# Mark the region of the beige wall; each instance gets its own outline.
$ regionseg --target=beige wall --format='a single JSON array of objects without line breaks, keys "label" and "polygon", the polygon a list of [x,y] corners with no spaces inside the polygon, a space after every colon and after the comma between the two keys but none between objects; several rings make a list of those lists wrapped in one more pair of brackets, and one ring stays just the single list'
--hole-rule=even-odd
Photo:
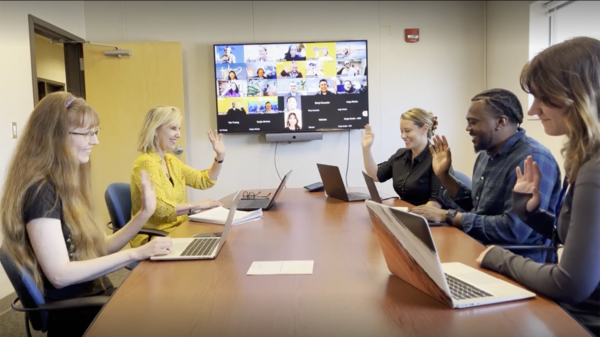
[{"label": "beige wall", "polygon": [[[6,170],[17,141],[10,138],[10,122],[17,122],[20,132],[33,108],[33,94],[29,40],[28,13],[38,17],[83,38],[85,37],[85,29],[83,21],[83,5],[81,1],[48,2],[28,1],[22,2],[0,1],[0,97],[3,107],[0,111],[0,159],[0,170],[1,174],[0,189],[3,187]],[[14,291],[3,270],[0,267],[0,300]]]},{"label": "beige wall", "polygon": [[[390,2],[358,1],[347,7],[338,2],[301,2],[292,1],[270,2],[136,2],[115,2],[84,2],[84,8],[87,39],[98,42],[139,41],[181,41],[183,50],[184,84],[188,134],[186,148],[189,164],[196,168],[205,168],[211,165],[214,155],[206,136],[207,129],[216,127],[215,92],[212,47],[213,43],[268,42],[355,39],[367,39],[369,50],[370,122],[376,135],[373,151],[377,161],[385,160],[403,145],[399,132],[399,115],[415,105],[432,111],[439,116],[439,133],[450,137],[455,155],[455,168],[470,175],[475,156],[470,139],[465,131],[464,117],[470,98],[484,89],[484,2]],[[265,143],[261,135],[225,135],[227,157],[218,184],[208,191],[191,190],[190,199],[219,198],[239,188],[271,188],[277,186],[278,180],[273,162],[275,144]],[[347,160],[348,132],[328,132],[322,141],[278,145],[277,158],[279,173],[295,170],[287,186],[300,187],[320,180],[315,163],[339,165],[344,175]],[[362,156],[360,149],[360,130],[350,132],[349,186],[364,186]],[[414,44],[404,43],[404,28],[421,28],[421,42]],[[390,181],[381,186],[383,192],[393,193]],[[225,20],[227,13],[237,13],[233,22]],[[138,132],[140,125],[132,125],[132,132]],[[290,20],[290,12],[298,19]]]},{"label": "beige wall", "polygon": [[58,82],[65,84],[66,89],[66,76],[64,56],[64,47],[62,43],[51,44],[48,38],[35,34],[36,69],[37,77]]},{"label": "beige wall", "polygon": [[[531,57],[535,56],[540,50],[546,47],[543,22],[541,27],[532,27],[534,41],[530,41],[530,35],[528,34],[530,21],[529,2],[525,1],[488,1],[486,5],[487,9],[486,50],[486,88],[492,88],[501,87],[512,91],[518,96],[526,113],[529,106],[529,95],[521,89],[519,81],[520,73],[523,67],[530,59],[530,42],[535,50]],[[526,130],[528,135],[538,140],[550,149],[562,169],[563,160],[560,151],[562,145],[563,137],[553,137],[546,135],[539,120],[526,117],[522,126]],[[544,20],[538,16],[533,20]]]}]

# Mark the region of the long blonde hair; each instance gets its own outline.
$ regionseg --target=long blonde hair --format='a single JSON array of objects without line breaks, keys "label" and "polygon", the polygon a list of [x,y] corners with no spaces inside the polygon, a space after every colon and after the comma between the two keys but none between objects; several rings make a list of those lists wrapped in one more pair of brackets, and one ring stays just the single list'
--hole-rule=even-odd
[{"label": "long blonde hair", "polygon": [[3,239],[2,247],[19,265],[32,275],[38,287],[43,291],[42,273],[28,237],[24,220],[25,199],[26,193],[31,187],[41,182],[30,200],[34,200],[44,183],[52,184],[61,202],[64,219],[71,233],[72,244],[75,248],[72,260],[87,260],[105,255],[105,234],[101,226],[96,223],[93,214],[90,172],[90,163],[80,164],[67,142],[70,128],[93,127],[99,125],[99,115],[83,98],[74,98],[71,94],[64,92],[56,92],[48,95],[40,101],[31,114],[18,142],[9,166],[0,207]]},{"label": "long blonde hair", "polygon": [[419,108],[412,108],[406,112],[401,115],[401,120],[409,120],[414,122],[417,126],[421,128],[425,125],[429,125],[428,126],[427,138],[429,139],[433,137],[438,124],[436,115],[435,117],[432,112],[428,112],[423,109]]},{"label": "long blonde hair", "polygon": [[158,152],[159,146],[158,140],[156,136],[156,130],[163,126],[170,126],[174,125],[182,120],[182,116],[181,112],[178,108],[171,106],[155,106],[148,111],[145,117],[142,128],[139,134],[138,147],[138,151],[145,153]]},{"label": "long blonde hair", "polygon": [[561,103],[567,106],[565,122],[568,129],[567,138],[561,151],[565,159],[565,172],[570,182],[575,181],[579,170],[583,164],[600,153],[600,129],[599,118],[600,94],[600,40],[588,37],[577,37],[547,48],[530,61],[522,70],[520,82],[523,90],[533,95],[542,101],[545,105],[558,107]]}]

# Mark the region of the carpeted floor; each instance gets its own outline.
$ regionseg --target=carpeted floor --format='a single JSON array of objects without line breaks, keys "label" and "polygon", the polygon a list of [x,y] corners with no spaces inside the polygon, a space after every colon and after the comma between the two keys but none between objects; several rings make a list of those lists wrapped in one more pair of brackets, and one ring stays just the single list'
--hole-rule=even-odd
[{"label": "carpeted floor", "polygon": [[[17,337],[26,336],[24,313],[17,312],[12,309],[0,316],[0,337]],[[115,287],[121,285],[125,278],[129,275],[130,271],[124,268],[108,275],[108,276]],[[44,336],[47,334],[32,330],[32,336],[37,337]]]}]

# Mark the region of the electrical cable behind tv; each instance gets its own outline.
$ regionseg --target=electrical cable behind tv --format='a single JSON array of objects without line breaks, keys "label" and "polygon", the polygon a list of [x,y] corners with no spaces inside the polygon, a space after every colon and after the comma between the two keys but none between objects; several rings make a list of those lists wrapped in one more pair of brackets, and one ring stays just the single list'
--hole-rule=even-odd
[{"label": "electrical cable behind tv", "polygon": [[347,147],[348,145],[347,162],[346,173],[345,175],[346,187],[350,187],[348,185],[348,175],[349,165],[350,147],[350,130],[348,130],[348,142]]},{"label": "electrical cable behind tv", "polygon": [[275,150],[274,155],[274,163],[276,171],[276,172],[281,182],[282,179],[278,171],[276,158],[278,145],[279,142],[276,142]]},{"label": "electrical cable behind tv", "polygon": [[[350,130],[348,130],[347,154],[347,164],[346,168],[345,177],[346,187],[349,187],[348,180],[349,165],[350,149]],[[274,164],[278,177],[281,181],[282,179],[278,171],[277,162],[276,157],[277,159],[277,150],[279,142],[276,142],[276,144],[274,154]]]}]

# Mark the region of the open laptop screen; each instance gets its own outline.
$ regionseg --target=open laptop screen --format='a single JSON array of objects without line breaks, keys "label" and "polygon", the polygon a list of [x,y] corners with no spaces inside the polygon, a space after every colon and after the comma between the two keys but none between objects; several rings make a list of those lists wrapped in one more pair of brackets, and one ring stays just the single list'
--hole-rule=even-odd
[{"label": "open laptop screen", "polygon": [[378,203],[382,203],[382,201],[375,185],[373,178],[363,171],[362,173],[370,195],[372,200]]},{"label": "open laptop screen", "polygon": [[285,175],[272,198],[270,202],[269,207],[269,209],[276,200],[281,192],[285,186],[288,178],[291,176],[292,170]]}]

